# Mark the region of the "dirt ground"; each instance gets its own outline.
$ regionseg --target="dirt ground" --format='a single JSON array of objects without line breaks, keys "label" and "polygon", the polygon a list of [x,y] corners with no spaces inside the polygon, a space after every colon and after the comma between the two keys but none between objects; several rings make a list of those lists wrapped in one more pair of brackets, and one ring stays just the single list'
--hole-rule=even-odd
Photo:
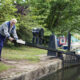
[{"label": "dirt ground", "polygon": [[38,67],[43,65],[47,63],[45,62],[49,62],[54,60],[52,59],[57,60],[57,58],[47,57],[49,56],[44,55],[40,55],[41,57],[40,58],[40,62],[34,63],[35,62],[31,62],[27,60],[17,60],[19,61],[14,60],[16,61],[3,59],[2,62],[2,63],[13,66],[13,67],[7,70],[0,73],[0,79],[2,79],[7,78],[19,73],[28,72],[31,70],[34,70],[35,68],[39,68]]}]

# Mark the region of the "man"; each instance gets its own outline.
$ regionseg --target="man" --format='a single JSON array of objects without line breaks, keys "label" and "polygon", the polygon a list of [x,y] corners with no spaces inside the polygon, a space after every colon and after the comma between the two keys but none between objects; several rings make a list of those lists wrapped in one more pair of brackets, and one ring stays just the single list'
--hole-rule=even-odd
[{"label": "man", "polygon": [[[7,38],[11,41],[15,40],[13,39],[17,40],[18,38],[16,31],[16,26],[14,25],[18,22],[17,21],[16,19],[12,19],[12,20],[4,22],[0,27],[0,62],[1,60],[1,52],[3,47],[3,43],[6,38]],[[13,38],[9,35],[12,34],[13,36]]]},{"label": "man", "polygon": [[39,29],[37,28],[33,28],[35,29],[32,29],[33,36],[32,41],[33,44],[39,44]]}]

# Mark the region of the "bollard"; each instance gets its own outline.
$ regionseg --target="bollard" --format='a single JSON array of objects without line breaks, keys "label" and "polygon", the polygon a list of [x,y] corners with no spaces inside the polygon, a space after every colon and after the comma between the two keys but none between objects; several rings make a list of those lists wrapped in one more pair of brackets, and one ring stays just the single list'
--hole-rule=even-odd
[{"label": "bollard", "polygon": [[68,50],[70,50],[71,44],[71,35],[69,31],[68,33]]},{"label": "bollard", "polygon": [[[54,32],[50,37],[50,39],[48,47],[54,49],[56,49],[56,42]],[[47,56],[52,56],[56,57],[56,55],[57,57],[56,52],[53,52],[48,50]]]}]

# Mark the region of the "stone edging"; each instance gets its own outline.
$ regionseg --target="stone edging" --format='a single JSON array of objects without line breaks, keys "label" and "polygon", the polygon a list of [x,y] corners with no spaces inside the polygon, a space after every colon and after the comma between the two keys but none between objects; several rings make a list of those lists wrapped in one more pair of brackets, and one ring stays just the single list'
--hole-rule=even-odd
[{"label": "stone edging", "polygon": [[4,80],[37,80],[42,77],[54,72],[55,72],[60,69],[62,68],[62,61],[60,59],[54,60],[54,59],[48,62],[46,61],[44,65],[44,63],[39,65],[38,67],[33,70],[33,68],[31,71],[25,72],[20,73],[6,79],[1,79]]}]

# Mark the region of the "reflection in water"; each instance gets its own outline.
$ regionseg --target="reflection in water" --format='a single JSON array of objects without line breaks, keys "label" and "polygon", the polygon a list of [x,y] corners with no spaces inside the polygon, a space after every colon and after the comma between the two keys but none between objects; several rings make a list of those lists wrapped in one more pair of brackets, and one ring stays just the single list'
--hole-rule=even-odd
[{"label": "reflection in water", "polygon": [[70,68],[58,71],[59,72],[54,73],[44,77],[45,78],[39,79],[42,80],[80,80],[80,67],[73,67],[75,68]]}]

